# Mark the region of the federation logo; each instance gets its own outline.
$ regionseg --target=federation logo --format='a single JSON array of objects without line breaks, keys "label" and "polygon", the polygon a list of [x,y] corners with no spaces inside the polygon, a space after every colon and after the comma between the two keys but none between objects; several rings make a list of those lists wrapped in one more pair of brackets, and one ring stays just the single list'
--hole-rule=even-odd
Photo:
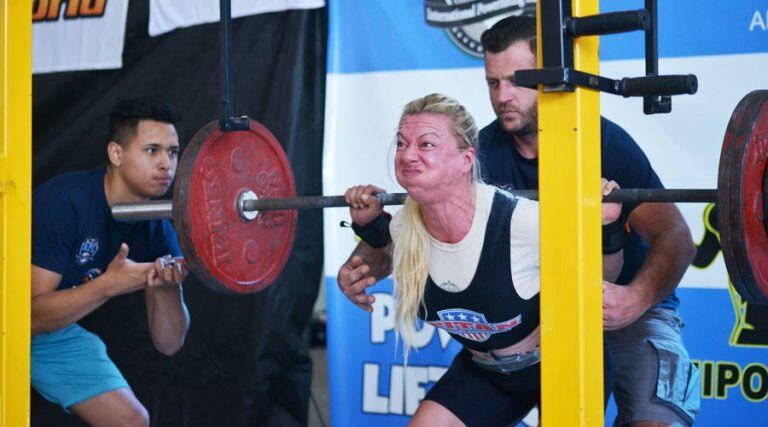
[{"label": "federation logo", "polygon": [[482,58],[484,53],[480,40],[482,33],[500,20],[508,16],[535,16],[536,6],[536,0],[424,0],[425,10],[425,20],[427,25],[445,29],[446,33],[453,43],[466,53],[475,57]]},{"label": "federation logo", "polygon": [[76,256],[76,260],[79,265],[83,265],[88,262],[92,261],[99,248],[99,243],[96,238],[88,237],[81,245],[79,250]]},{"label": "federation logo", "polygon": [[522,323],[521,314],[506,321],[495,323],[489,323],[483,314],[469,310],[457,308],[442,310],[438,312],[439,321],[429,321],[428,323],[434,326],[445,330],[451,334],[457,335],[470,340],[478,342],[485,342],[494,334],[500,333],[508,331]]}]

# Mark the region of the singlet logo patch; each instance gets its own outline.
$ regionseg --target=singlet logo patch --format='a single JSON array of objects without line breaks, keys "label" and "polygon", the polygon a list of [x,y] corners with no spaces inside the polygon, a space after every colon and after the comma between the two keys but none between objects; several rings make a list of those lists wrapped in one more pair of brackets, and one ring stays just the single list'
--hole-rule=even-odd
[{"label": "singlet logo patch", "polygon": [[489,323],[483,314],[469,310],[458,308],[452,308],[437,312],[440,321],[429,321],[428,323],[434,326],[445,330],[451,334],[457,335],[470,340],[478,342],[483,342],[489,339],[491,335],[508,331],[522,323],[520,314],[515,317],[503,322],[495,323]]},{"label": "singlet logo patch", "polygon": [[99,248],[99,243],[97,239],[92,237],[88,237],[81,245],[79,250],[76,256],[76,260],[79,265],[83,265],[88,262],[92,261]]}]

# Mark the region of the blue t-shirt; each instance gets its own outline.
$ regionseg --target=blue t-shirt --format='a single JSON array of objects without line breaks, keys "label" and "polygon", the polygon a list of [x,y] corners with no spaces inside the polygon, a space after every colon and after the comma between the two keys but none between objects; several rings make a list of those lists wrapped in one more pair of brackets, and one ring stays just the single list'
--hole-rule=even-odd
[{"label": "blue t-shirt", "polygon": [[104,272],[119,250],[121,243],[126,242],[129,247],[128,258],[137,262],[153,262],[163,255],[181,256],[175,232],[169,221],[161,220],[118,222],[113,219],[106,198],[104,187],[105,169],[61,175],[46,182],[33,191],[32,226],[32,264],[63,275],[58,289],[65,289],[88,282]]},{"label": "blue t-shirt", "polygon": [[[515,146],[511,135],[505,132],[497,119],[480,131],[478,154],[483,180],[487,183],[509,190],[518,189],[538,189],[538,158],[528,159],[521,156]],[[601,159],[602,177],[615,181],[623,188],[664,188],[642,150],[627,132],[611,121],[601,117]],[[622,270],[616,282],[620,284],[628,284],[637,273],[644,261],[649,247],[633,230],[624,248],[624,262]],[[680,304],[675,292],[660,303],[660,307],[675,308]],[[638,203],[623,203],[622,214],[626,219]]]}]

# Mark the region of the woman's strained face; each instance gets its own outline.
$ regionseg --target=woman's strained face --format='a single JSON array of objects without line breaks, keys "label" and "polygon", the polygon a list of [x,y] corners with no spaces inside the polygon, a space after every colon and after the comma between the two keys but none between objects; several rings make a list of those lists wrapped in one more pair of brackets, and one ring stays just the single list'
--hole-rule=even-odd
[{"label": "woman's strained face", "polygon": [[429,113],[423,113],[415,115],[405,116],[401,121],[397,135],[395,162],[396,181],[413,197],[423,192],[438,192],[444,189],[450,189],[469,178],[473,157],[468,151],[459,149],[459,138],[452,132],[453,124],[451,118],[445,115]]}]

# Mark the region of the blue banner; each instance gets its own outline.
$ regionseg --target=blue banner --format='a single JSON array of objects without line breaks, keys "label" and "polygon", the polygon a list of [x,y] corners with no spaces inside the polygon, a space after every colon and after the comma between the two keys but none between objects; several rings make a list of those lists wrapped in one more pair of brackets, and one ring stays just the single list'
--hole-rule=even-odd
[{"label": "blue banner", "polygon": [[[329,2],[330,14],[329,45],[329,73],[355,73],[380,71],[482,67],[482,59],[465,54],[450,37],[450,29],[429,26],[425,21],[425,6],[422,0],[339,0]],[[695,0],[677,0],[673,1],[659,1],[659,37],[660,57],[679,57],[768,52],[768,4],[763,0],[737,0],[713,2],[703,2]],[[602,60],[635,59],[644,57],[644,39],[641,32],[601,37],[601,56]],[[601,12],[642,9],[645,2],[640,0],[628,1],[601,1]]]}]

